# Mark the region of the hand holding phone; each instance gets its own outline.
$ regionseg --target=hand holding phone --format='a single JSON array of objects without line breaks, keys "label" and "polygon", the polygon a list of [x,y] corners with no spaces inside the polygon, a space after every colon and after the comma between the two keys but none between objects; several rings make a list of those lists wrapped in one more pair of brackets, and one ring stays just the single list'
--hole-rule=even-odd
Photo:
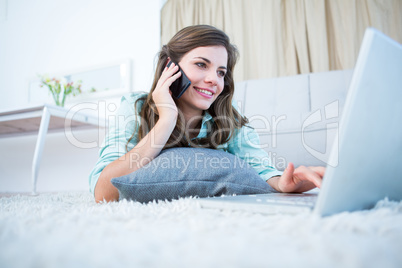
[{"label": "hand holding phone", "polygon": [[[179,71],[177,72],[181,72],[181,76],[173,82],[171,86],[170,87],[172,94],[175,98],[180,98],[180,97],[188,88],[191,84],[191,82],[185,74],[181,69],[179,65],[175,63],[179,68]],[[169,63],[167,65],[168,68],[172,63],[172,61],[169,61]]]}]

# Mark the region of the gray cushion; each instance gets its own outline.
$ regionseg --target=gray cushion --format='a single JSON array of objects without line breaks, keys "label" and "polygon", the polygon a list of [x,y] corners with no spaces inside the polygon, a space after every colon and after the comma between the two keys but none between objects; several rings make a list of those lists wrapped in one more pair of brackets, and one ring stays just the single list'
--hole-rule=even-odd
[{"label": "gray cushion", "polygon": [[171,149],[163,150],[158,157],[142,168],[130,174],[112,179],[112,183],[119,191],[120,199],[124,199],[133,200],[141,202],[147,202],[155,200],[169,200],[192,196],[203,197],[224,195],[243,194],[258,194],[275,192],[258,174],[254,169],[241,159],[229,153],[217,150],[196,148],[173,148]]}]

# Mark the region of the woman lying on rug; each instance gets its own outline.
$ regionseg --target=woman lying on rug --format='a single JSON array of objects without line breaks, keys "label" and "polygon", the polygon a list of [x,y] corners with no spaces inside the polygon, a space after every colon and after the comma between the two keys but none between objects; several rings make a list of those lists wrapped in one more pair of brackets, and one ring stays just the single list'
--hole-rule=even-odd
[{"label": "woman lying on rug", "polygon": [[[232,104],[234,91],[233,72],[238,53],[225,33],[211,26],[199,25],[184,28],[175,35],[160,51],[155,75],[150,93],[133,93],[123,98],[115,117],[115,122],[110,124],[109,133],[105,139],[98,161],[90,175],[90,187],[95,196],[96,201],[114,201],[125,198],[141,201],[150,201],[156,199],[170,199],[187,196],[209,196],[223,194],[239,194],[273,192],[302,192],[321,186],[323,176],[325,171],[323,167],[295,167],[290,162],[284,172],[280,172],[270,165],[268,154],[262,149],[258,148],[259,140],[257,133],[252,128],[247,126],[248,120],[241,115]],[[185,74],[192,83],[179,97],[173,83],[181,79],[185,81]]]}]

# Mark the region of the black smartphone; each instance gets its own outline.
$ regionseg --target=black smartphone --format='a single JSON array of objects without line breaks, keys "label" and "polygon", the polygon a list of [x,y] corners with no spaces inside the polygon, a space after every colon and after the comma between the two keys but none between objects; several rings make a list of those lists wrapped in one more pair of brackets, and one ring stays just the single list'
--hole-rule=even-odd
[{"label": "black smartphone", "polygon": [[[178,65],[179,67],[179,71],[177,72],[181,72],[181,76],[173,82],[170,88],[171,91],[173,96],[177,98],[181,98],[180,97],[188,88],[191,84],[191,82],[185,74],[181,69],[179,65],[175,63],[175,65]],[[170,61],[167,65],[168,68],[172,63],[172,61]]]}]

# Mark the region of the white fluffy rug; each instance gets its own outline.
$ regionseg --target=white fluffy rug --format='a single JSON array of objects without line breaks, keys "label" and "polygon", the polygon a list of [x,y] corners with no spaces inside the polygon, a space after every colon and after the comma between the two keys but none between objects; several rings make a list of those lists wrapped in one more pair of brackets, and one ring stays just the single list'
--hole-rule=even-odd
[{"label": "white fluffy rug", "polygon": [[374,210],[339,214],[331,217],[321,218],[309,213],[294,215],[264,215],[255,213],[224,211],[213,209],[202,209],[196,199],[188,198],[170,202],[151,203],[146,205],[133,202],[125,202],[102,204],[96,204],[89,193],[59,193],[57,194],[42,194],[38,196],[20,196],[4,197],[0,199],[0,267],[201,267],[382,267],[402,267],[402,202],[380,201]]}]

